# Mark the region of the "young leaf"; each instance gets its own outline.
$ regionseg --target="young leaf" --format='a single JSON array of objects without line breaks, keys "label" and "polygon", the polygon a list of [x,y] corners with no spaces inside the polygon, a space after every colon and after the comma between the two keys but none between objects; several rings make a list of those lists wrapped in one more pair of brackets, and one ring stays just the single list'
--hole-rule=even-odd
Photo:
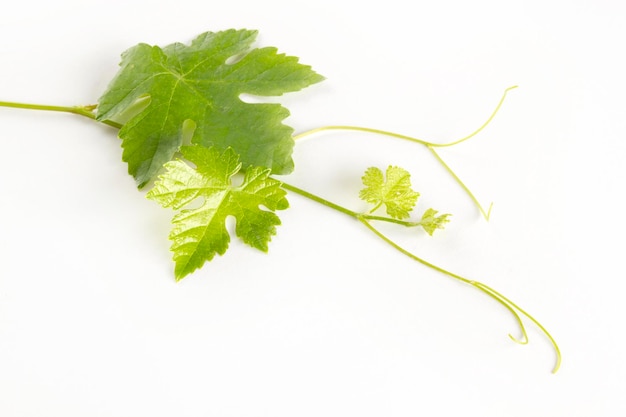
[{"label": "young leaf", "polygon": [[147,197],[158,202],[164,207],[171,207],[177,211],[197,199],[204,199],[199,207],[180,211],[172,220],[173,228],[169,236],[173,242],[171,249],[174,253],[176,279],[180,280],[213,258],[216,254],[223,255],[228,248],[230,237],[225,224],[227,216],[234,216],[236,220],[235,234],[249,245],[267,253],[269,240],[276,232],[276,227],[281,221],[273,211],[288,208],[288,202],[280,182],[269,177],[270,168],[254,167],[246,170],[242,185],[232,186],[232,177],[243,167],[235,151],[231,147],[221,153],[218,149],[195,145],[181,148],[184,157],[195,165],[195,169],[179,159],[165,164],[166,172],[160,175],[153,188],[148,192]]},{"label": "young leaf", "polygon": [[448,217],[452,214],[444,214],[437,216],[438,211],[430,208],[425,211],[420,222],[420,224],[428,234],[432,236],[436,229],[443,229],[445,224],[450,221]]},{"label": "young leaf", "polygon": [[389,166],[386,171],[386,179],[381,170],[375,167],[371,167],[367,169],[362,179],[365,188],[360,191],[359,198],[376,205],[370,212],[374,211],[384,204],[387,212],[392,217],[398,219],[409,218],[409,213],[414,207],[419,196],[419,193],[412,190],[410,180],[410,174],[402,168],[394,166]]},{"label": "young leaf", "polygon": [[324,79],[309,67],[298,63],[298,58],[277,53],[277,48],[250,49],[258,32],[250,30],[229,30],[218,32],[207,32],[199,36],[188,45],[177,43],[162,48],[141,43],[123,53],[120,70],[100,99],[96,116],[99,121],[114,120],[120,117],[139,100],[148,100],[148,105],[124,124],[119,133],[124,150],[123,158],[140,187],[146,184],[174,154],[182,144],[183,123],[189,120],[196,124],[191,142],[209,147],[215,146],[223,150],[230,146],[239,154],[244,167],[253,166],[268,167],[276,174],[286,174],[292,171],[293,129],[281,123],[289,114],[288,110],[276,103],[245,103],[238,97],[244,93],[261,96],[275,96],[301,89]]}]

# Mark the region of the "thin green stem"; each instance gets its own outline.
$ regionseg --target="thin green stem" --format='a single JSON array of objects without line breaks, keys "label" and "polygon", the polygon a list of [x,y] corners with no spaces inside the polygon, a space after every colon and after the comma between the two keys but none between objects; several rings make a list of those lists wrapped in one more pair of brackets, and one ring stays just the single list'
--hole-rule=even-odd
[{"label": "thin green stem", "polygon": [[361,216],[357,219],[376,235],[388,244],[411,259],[420,263],[443,274],[462,282],[470,285],[486,294],[506,308],[513,316],[517,322],[522,333],[522,340],[517,339],[510,334],[509,337],[514,341],[521,344],[526,344],[528,340],[527,332],[518,312],[525,316],[535,324],[546,336],[550,341],[555,351],[556,357],[556,361],[551,373],[556,373],[560,367],[562,359],[560,350],[554,338],[540,322],[512,301],[494,289],[478,281],[470,280],[431,263],[419,257],[403,248],[389,238],[377,229],[368,221]]},{"label": "thin green stem", "polygon": [[373,213],[381,207],[383,203],[381,200],[376,206],[371,209],[369,213]]},{"label": "thin green stem", "polygon": [[406,227],[414,227],[421,226],[422,222],[417,222],[405,221],[389,217],[379,216],[353,211],[302,189],[287,183],[281,181],[283,188],[301,195],[309,199],[352,217],[356,219],[360,217],[368,220],[386,222],[400,225]]},{"label": "thin green stem", "polygon": [[556,362],[552,372],[555,373],[559,370],[562,360],[562,356],[558,345],[552,335],[548,331],[541,323],[519,306],[515,303],[500,293],[484,284],[476,281],[476,284],[501,298],[504,301],[519,312],[530,320],[547,336],[555,350],[556,356]]},{"label": "thin green stem", "polygon": [[486,212],[471,191],[459,177],[443,160],[434,149],[438,147],[447,147],[459,144],[475,136],[487,127],[499,111],[502,106],[509,91],[518,87],[516,86],[511,86],[504,91],[496,107],[484,123],[478,128],[468,135],[460,139],[445,143],[436,143],[422,139],[384,130],[356,126],[344,125],[333,125],[320,127],[295,135],[293,140],[299,140],[321,132],[337,130],[357,131],[375,134],[404,140],[422,145],[429,149],[438,161],[466,193],[477,207],[485,219],[489,220],[493,203],[492,202]]},{"label": "thin green stem", "polygon": [[509,91],[518,87],[517,85],[506,88],[496,107],[486,121],[478,128],[468,135],[454,141],[445,143],[436,143],[431,141],[380,129],[348,125],[332,125],[315,128],[298,134],[293,137],[296,141],[317,133],[336,130],[357,131],[392,137],[420,144],[425,146],[438,147],[447,147],[455,145],[465,141],[475,136],[485,129],[494,118],[502,106]]},{"label": "thin green stem", "polygon": [[491,114],[487,120],[477,129],[475,131],[464,137],[455,141],[442,144],[435,144],[429,145],[435,147],[447,147],[456,145],[465,141],[475,136],[483,130],[494,118],[499,111],[502,106],[509,91],[519,87],[516,85],[505,89],[496,107]]},{"label": "thin green stem", "polygon": [[[96,107],[96,105],[77,106],[64,106],[48,105],[0,101],[0,107],[4,107],[33,110],[49,111],[70,113],[80,115],[96,121],[96,117],[93,111]],[[121,124],[108,120],[99,121],[114,128],[122,128]]]},{"label": "thin green stem", "polygon": [[347,215],[356,219],[360,214],[337,204],[302,189],[284,182],[285,181],[280,181],[282,184],[282,188],[296,193],[325,206]]},{"label": "thin green stem", "polygon": [[371,215],[373,214],[362,213],[364,214],[360,214],[361,217],[370,220],[386,222],[401,225],[405,227],[414,227],[421,226],[423,222],[417,222],[407,221],[396,219],[390,217]]},{"label": "thin green stem", "polygon": [[527,343],[527,334],[523,323],[519,315],[505,299],[500,294],[490,290],[489,287],[481,285],[481,283],[463,277],[431,263],[423,259],[403,248],[374,227],[369,221],[360,216],[358,220],[366,226],[372,232],[392,247],[413,260],[452,278],[474,287],[485,293],[507,308],[517,321],[522,333],[523,337],[521,341],[509,334],[509,337],[516,342],[522,344]]},{"label": "thin green stem", "polygon": [[479,210],[485,220],[489,221],[493,205],[493,202],[491,202],[487,211],[485,211],[483,207],[475,196],[471,191],[460,178],[448,165],[439,155],[432,146],[427,146],[428,150],[431,152],[444,168],[456,181],[459,185],[466,193],[474,203]]},{"label": "thin green stem", "polygon": [[340,130],[351,131],[357,131],[392,137],[420,144],[426,146],[430,145],[434,147],[439,145],[417,138],[388,131],[365,127],[346,125],[330,125],[312,129],[293,136],[293,139],[297,141],[317,133],[328,131]]},{"label": "thin green stem", "polygon": [[517,323],[522,335],[521,339],[516,338],[509,333],[509,337],[515,342],[520,344],[524,344],[528,343],[528,335],[520,314],[526,317],[534,323],[546,336],[550,341],[555,351],[556,357],[556,361],[552,372],[556,373],[560,367],[561,363],[561,352],[554,338],[541,323],[511,300],[492,288],[478,281],[468,279],[445,269],[425,260],[400,246],[372,225],[370,221],[375,220],[389,221],[387,218],[358,213],[297,187],[283,182],[282,187],[349,216],[357,220],[378,237],[399,252],[413,260],[425,266],[461,282],[471,286],[487,295],[497,302],[509,311]]}]

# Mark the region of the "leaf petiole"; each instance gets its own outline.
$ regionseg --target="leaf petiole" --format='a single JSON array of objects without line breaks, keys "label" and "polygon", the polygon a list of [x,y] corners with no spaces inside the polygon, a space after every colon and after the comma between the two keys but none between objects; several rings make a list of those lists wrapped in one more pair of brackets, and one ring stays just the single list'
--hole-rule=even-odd
[{"label": "leaf petiole", "polygon": [[419,220],[418,222],[408,221],[393,218],[389,217],[372,215],[368,213],[367,214],[363,213],[358,215],[363,218],[368,220],[379,221],[397,224],[402,226],[409,227],[416,227],[424,225]]},{"label": "leaf petiole", "polygon": [[[5,101],[0,101],[0,107],[17,108],[22,109],[46,111],[61,112],[70,113],[80,115],[96,121],[94,110],[97,108],[97,105],[73,106],[65,106],[49,105],[26,103],[11,102]],[[115,128],[121,129],[122,125],[109,120],[104,120],[103,123]]]}]

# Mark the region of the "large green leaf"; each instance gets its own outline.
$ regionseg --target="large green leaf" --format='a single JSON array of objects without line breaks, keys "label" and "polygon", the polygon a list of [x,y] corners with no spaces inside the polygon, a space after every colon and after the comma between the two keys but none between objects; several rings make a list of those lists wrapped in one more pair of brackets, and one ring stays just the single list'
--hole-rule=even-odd
[{"label": "large green leaf", "polygon": [[182,160],[171,161],[165,164],[166,172],[160,175],[153,188],[148,192],[147,197],[158,202],[163,206],[178,210],[197,200],[202,201],[199,207],[182,210],[172,219],[173,227],[169,238],[173,241],[171,249],[174,253],[176,279],[180,280],[213,258],[216,254],[223,255],[228,248],[230,237],[226,227],[226,217],[233,216],[236,220],[235,232],[237,236],[250,246],[266,252],[271,238],[276,232],[276,226],[280,224],[280,219],[273,211],[286,209],[289,205],[279,181],[269,178],[270,172],[269,168],[255,167],[247,169],[241,185],[233,186],[231,177],[241,170],[242,165],[233,149],[229,148],[222,152],[215,148],[208,148],[197,146],[185,146],[181,150],[185,158],[196,166],[195,170]]},{"label": "large green leaf", "polygon": [[231,146],[240,157],[244,167],[253,166],[268,167],[276,174],[286,174],[292,171],[293,129],[281,123],[290,113],[278,103],[245,103],[239,95],[276,96],[299,90],[324,79],[308,66],[299,63],[297,58],[278,53],[276,48],[270,47],[250,49],[258,32],[250,30],[228,30],[214,33],[208,32],[199,36],[188,45],[177,43],[162,48],[141,43],[123,53],[120,70],[100,99],[96,119],[118,121],[139,101],[147,101],[147,105],[125,122],[119,133],[124,150],[123,158],[140,187],[146,184],[175,153],[183,143],[183,126],[195,126],[191,142],[223,149]]}]

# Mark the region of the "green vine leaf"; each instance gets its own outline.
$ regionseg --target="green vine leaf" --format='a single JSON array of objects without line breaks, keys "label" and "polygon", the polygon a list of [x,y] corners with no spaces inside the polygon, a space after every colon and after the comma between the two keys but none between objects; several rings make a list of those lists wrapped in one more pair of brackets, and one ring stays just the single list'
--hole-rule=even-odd
[{"label": "green vine leaf", "polygon": [[386,177],[380,169],[375,167],[371,167],[366,170],[362,180],[365,188],[360,191],[359,195],[361,199],[376,206],[370,212],[377,210],[381,205],[385,205],[387,214],[396,219],[403,219],[408,218],[417,201],[419,194],[411,188],[410,175],[405,169],[395,166],[389,166],[386,171]]},{"label": "green vine leaf", "polygon": [[420,224],[427,233],[432,236],[435,230],[440,229],[444,229],[446,223],[450,222],[449,218],[452,214],[444,214],[437,216],[438,211],[430,208],[425,211],[421,219]]},{"label": "green vine leaf", "polygon": [[173,242],[171,249],[174,254],[176,281],[180,280],[212,259],[216,254],[223,255],[229,246],[230,236],[226,227],[226,217],[233,216],[236,220],[235,233],[244,243],[267,253],[269,240],[276,232],[276,226],[282,224],[274,211],[288,208],[288,201],[279,181],[269,178],[270,168],[256,167],[246,169],[242,184],[234,187],[231,178],[241,170],[242,164],[234,150],[229,148],[222,152],[216,148],[206,148],[202,146],[184,146],[181,150],[184,157],[196,166],[195,169],[182,160],[171,161],[165,164],[166,172],[160,175],[153,188],[147,193],[147,197],[164,206],[179,210],[198,199],[203,200],[199,207],[181,210],[172,219],[173,227],[169,237]]},{"label": "green vine leaf", "polygon": [[[267,167],[277,174],[286,174],[292,171],[293,129],[281,123],[289,114],[287,109],[276,103],[245,103],[239,95],[276,96],[296,91],[323,80],[311,67],[298,63],[298,58],[280,54],[272,47],[250,49],[258,31],[232,29],[219,32],[205,32],[188,44],[175,43],[162,48],[141,43],[123,53],[120,70],[99,100],[96,117],[100,121],[118,121],[134,109],[135,114],[122,127],[119,133],[124,150],[123,157],[140,188],[152,179],[166,162],[170,161],[183,143],[184,127],[192,126],[192,143],[222,149],[232,147],[240,157],[244,167],[255,166]],[[137,102],[144,103],[137,112]]]}]

